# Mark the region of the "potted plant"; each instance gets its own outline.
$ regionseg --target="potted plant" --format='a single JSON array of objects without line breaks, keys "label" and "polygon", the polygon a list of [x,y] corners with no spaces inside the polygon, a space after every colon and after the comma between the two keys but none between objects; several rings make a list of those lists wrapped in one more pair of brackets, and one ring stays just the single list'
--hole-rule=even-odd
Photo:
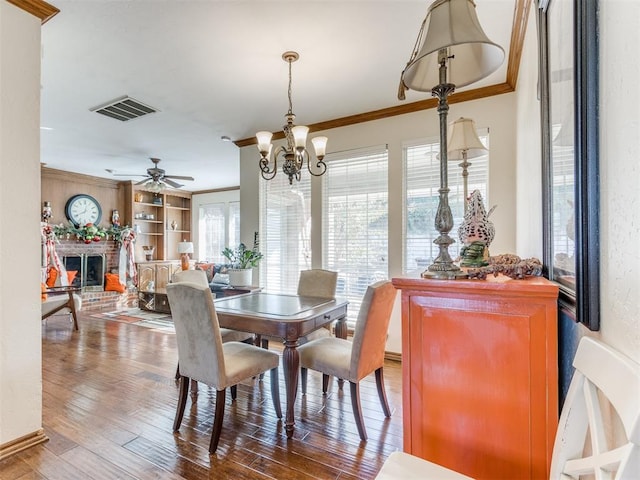
[{"label": "potted plant", "polygon": [[255,268],[263,257],[262,253],[258,249],[258,235],[256,231],[254,238],[254,245],[252,249],[248,249],[243,242],[233,249],[227,247],[222,251],[222,255],[228,260],[230,266],[228,270],[230,286],[248,286],[252,284],[252,269]]}]

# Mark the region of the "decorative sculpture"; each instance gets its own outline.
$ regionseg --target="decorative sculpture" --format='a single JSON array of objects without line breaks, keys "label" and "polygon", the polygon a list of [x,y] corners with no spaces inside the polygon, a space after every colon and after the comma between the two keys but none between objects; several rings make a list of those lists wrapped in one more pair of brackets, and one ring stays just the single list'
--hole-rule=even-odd
[{"label": "decorative sculpture", "polygon": [[460,254],[461,258],[460,266],[474,268],[488,265],[489,253],[489,246],[493,240],[495,233],[494,225],[489,219],[489,215],[493,212],[495,206],[487,213],[483,204],[480,191],[476,190],[470,195],[468,202],[468,208],[464,216],[464,220],[460,226],[458,232],[459,238],[462,246]]}]

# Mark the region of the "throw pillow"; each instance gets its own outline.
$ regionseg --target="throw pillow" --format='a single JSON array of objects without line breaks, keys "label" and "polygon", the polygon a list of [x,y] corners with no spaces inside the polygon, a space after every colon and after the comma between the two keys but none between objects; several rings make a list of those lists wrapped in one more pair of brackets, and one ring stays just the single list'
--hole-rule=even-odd
[{"label": "throw pillow", "polygon": [[41,300],[44,301],[48,298],[47,291],[47,286],[43,283],[41,283]]},{"label": "throw pillow", "polygon": [[104,291],[113,291],[121,293],[124,293],[126,289],[125,285],[120,283],[119,275],[115,274],[107,273],[105,276],[105,286]]},{"label": "throw pillow", "polygon": [[68,283],[68,285],[72,285],[75,278],[78,272],[79,271],[67,271]]},{"label": "throw pillow", "polygon": [[55,267],[51,266],[48,269],[47,273],[46,286],[49,287],[54,287],[58,276],[58,271]]},{"label": "throw pillow", "polygon": [[206,272],[207,280],[210,284],[211,283],[213,279],[215,271],[215,264],[213,263],[198,263],[200,264],[196,264],[195,268],[198,268]]}]

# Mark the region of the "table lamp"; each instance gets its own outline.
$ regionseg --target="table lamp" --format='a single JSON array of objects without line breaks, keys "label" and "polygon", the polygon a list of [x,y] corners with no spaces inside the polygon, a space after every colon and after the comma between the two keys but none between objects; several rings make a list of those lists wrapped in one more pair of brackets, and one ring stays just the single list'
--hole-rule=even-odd
[{"label": "table lamp", "polygon": [[194,251],[194,246],[192,242],[183,241],[178,244],[178,249],[177,247],[178,252],[181,256],[181,266],[182,270],[189,270],[189,261],[190,259],[189,254],[192,254]]},{"label": "table lamp", "polygon": [[430,91],[438,100],[438,106],[440,137],[440,178],[439,201],[434,224],[439,235],[434,242],[439,248],[438,256],[422,275],[423,277],[454,278],[465,275],[454,263],[447,249],[455,241],[448,235],[453,227],[453,216],[448,202],[447,137],[447,114],[449,109],[447,97],[454,92],[455,88],[465,86],[481,80],[499,68],[505,58],[503,48],[489,40],[478,21],[474,2],[470,0],[437,0],[432,3],[422,24],[408,63],[402,73],[398,97],[401,101],[405,99],[405,90]]},{"label": "table lamp", "polygon": [[475,123],[472,119],[462,117],[450,124],[451,128],[448,146],[448,160],[451,161],[463,160],[459,165],[462,169],[464,204],[464,211],[466,214],[468,207],[468,168],[471,164],[468,159],[478,157],[484,155],[488,149],[482,143],[477,134]]}]

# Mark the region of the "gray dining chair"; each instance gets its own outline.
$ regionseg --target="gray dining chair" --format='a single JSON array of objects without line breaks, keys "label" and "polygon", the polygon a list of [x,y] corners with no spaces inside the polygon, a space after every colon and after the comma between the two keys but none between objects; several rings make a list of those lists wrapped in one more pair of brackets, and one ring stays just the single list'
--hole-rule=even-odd
[{"label": "gray dining chair", "polygon": [[[322,269],[312,269],[300,271],[297,289],[297,295],[302,296],[325,298],[335,298],[338,272]],[[325,328],[320,328],[299,339],[300,343],[303,344],[316,339],[323,338],[331,336],[330,325]],[[269,341],[283,341],[279,338],[262,336],[261,341],[262,347],[268,349]]]},{"label": "gray dining chair", "polygon": [[[194,270],[185,270],[179,271],[173,274],[172,279],[172,283],[182,283],[186,282],[204,286],[209,286],[205,271],[198,269]],[[254,343],[254,334],[225,328],[220,328],[221,337],[223,342],[236,341],[248,343]],[[176,369],[175,379],[180,379],[179,363]],[[192,391],[197,393],[197,384],[195,381],[192,387]]]},{"label": "gray dining chair", "polygon": [[[173,274],[172,281],[174,283],[180,283],[185,282],[205,286],[209,286],[205,270],[196,269],[194,270],[187,270],[179,271]],[[223,342],[232,341],[237,341],[244,342],[249,341],[253,342],[254,336],[252,333],[239,331],[225,328],[220,329]]]},{"label": "gray dining chair", "polygon": [[397,292],[390,281],[380,281],[367,287],[359,312],[352,341],[334,337],[323,338],[311,341],[298,347],[301,368],[304,370],[301,376],[302,393],[306,395],[307,368],[323,373],[323,394],[327,393],[330,375],[349,381],[352,407],[358,431],[361,439],[366,440],[367,436],[362,413],[359,390],[359,381],[375,371],[378,395],[385,416],[390,417],[391,413],[386,396],[383,377],[384,355],[389,323]]},{"label": "gray dining chair", "polygon": [[277,353],[249,344],[233,341],[223,343],[214,303],[209,287],[188,283],[172,283],[167,285],[167,294],[171,306],[176,335],[180,368],[179,396],[173,428],[174,432],[179,430],[183,417],[187,399],[190,380],[201,382],[213,387],[216,391],[214,418],[209,450],[210,454],[216,451],[221,435],[227,387],[231,387],[231,399],[236,400],[237,384],[270,370],[271,374],[271,392],[274,409],[278,418],[282,418],[279,391],[278,369],[279,357]]}]

